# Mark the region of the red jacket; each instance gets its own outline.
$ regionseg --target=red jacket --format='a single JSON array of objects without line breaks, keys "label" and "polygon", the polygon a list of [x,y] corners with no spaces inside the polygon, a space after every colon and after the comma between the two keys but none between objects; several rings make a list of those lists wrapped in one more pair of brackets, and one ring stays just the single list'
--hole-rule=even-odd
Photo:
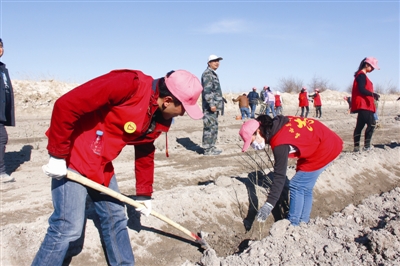
[{"label": "red jacket", "polygon": [[338,135],[323,124],[317,120],[306,118],[295,117],[289,116],[289,122],[282,127],[272,138],[270,141],[271,148],[273,149],[277,146],[285,144],[295,146],[298,150],[298,152],[289,154],[289,157],[298,157],[296,171],[302,171],[309,172],[317,170],[325,166],[335,159],[339,155],[343,148],[343,141]]},{"label": "red jacket", "polygon": [[315,93],[314,100],[313,98],[314,102],[314,107],[321,106],[322,106],[321,97],[319,93]]},{"label": "red jacket", "polygon": [[[353,84],[352,90],[351,107],[351,112],[356,112],[361,109],[371,111],[375,113],[376,111],[376,107],[374,103],[374,98],[371,94],[371,96],[364,95],[360,93],[358,88],[358,84],[356,80],[357,76],[361,74],[364,74],[364,72],[360,71],[356,74]],[[373,92],[373,84],[365,74],[366,78],[366,82],[365,89],[369,91]]]},{"label": "red jacket", "polygon": [[[155,148],[153,144],[156,138],[163,132],[168,132],[172,119],[168,120],[163,119],[160,113],[157,117],[155,127],[151,133],[145,134],[150,124],[152,118],[158,109],[157,101],[159,92],[152,89],[153,78],[135,70],[115,70],[77,87],[59,98],[54,105],[50,127],[46,133],[48,137],[48,144],[47,148],[50,155],[59,158],[65,158],[68,166],[93,181],[108,186],[114,172],[112,162],[119,154],[125,145],[135,145],[135,153],[136,194],[150,196],[153,190],[152,186],[154,178],[154,156]],[[95,154],[90,147],[96,136],[96,130],[104,131],[103,140],[103,151],[101,155]]]},{"label": "red jacket", "polygon": [[275,107],[280,107],[282,105],[280,95],[275,95]]},{"label": "red jacket", "polygon": [[299,98],[299,107],[302,107],[309,106],[308,98],[307,96],[307,92],[300,92],[299,95],[298,100]]}]

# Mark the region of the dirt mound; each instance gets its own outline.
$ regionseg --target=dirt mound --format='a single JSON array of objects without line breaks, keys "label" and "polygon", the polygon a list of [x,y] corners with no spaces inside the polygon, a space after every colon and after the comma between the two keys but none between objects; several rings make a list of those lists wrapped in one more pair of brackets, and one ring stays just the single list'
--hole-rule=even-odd
[{"label": "dirt mound", "polygon": [[[227,265],[231,266],[250,265],[279,265],[283,264],[294,265],[307,265],[311,264],[326,265],[400,265],[400,187],[389,192],[371,196],[361,202],[359,206],[350,205],[341,212],[335,213],[327,219],[315,218],[308,224],[303,224],[297,227],[291,226],[288,220],[280,220],[272,225],[269,236],[259,241],[250,241],[248,248],[239,254],[229,256],[225,258],[219,258],[212,249],[203,254],[199,264],[207,266]],[[192,264],[186,262],[187,266]]]}]

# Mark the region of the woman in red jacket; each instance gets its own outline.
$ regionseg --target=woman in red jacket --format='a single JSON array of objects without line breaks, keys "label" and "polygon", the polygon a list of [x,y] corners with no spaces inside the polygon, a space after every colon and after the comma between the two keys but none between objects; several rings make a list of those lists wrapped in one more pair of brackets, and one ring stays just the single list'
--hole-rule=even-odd
[{"label": "woman in red jacket", "polygon": [[[307,118],[309,111],[309,104],[308,100],[307,89],[304,87],[303,86],[300,93],[299,94],[299,98],[298,96],[299,102],[299,107],[301,107],[301,115],[299,116]],[[305,114],[304,116],[304,112],[306,110]]]},{"label": "woman in red jacket", "polygon": [[313,95],[310,95],[310,98],[312,98],[314,103],[314,106],[316,110],[316,114],[315,117],[317,118],[321,118],[322,114],[322,109],[321,111],[322,103],[320,93],[320,89],[316,87],[315,92]]},{"label": "woman in red jacket", "polygon": [[365,133],[363,150],[368,151],[372,149],[371,140],[376,124],[374,116],[376,109],[374,102],[374,99],[379,100],[380,95],[374,93],[373,84],[368,78],[366,74],[371,72],[375,69],[379,70],[377,58],[372,57],[367,57],[362,60],[357,71],[355,72],[352,90],[351,113],[358,113],[356,125],[353,136],[354,140],[354,152],[359,152],[360,148],[360,143],[361,133],[365,125],[367,125]]},{"label": "woman in red jacket", "polygon": [[279,115],[272,119],[272,118],[266,115],[261,115],[255,120],[250,120],[245,122],[242,126],[239,133],[244,142],[242,150],[244,152],[248,149],[250,145],[257,150],[264,149],[266,144],[270,144],[275,159],[274,168],[274,176],[272,185],[265,204],[259,210],[257,215],[258,221],[263,222],[266,220],[279,198],[285,183],[288,162],[288,158],[298,158],[296,169],[296,173],[290,181],[289,187],[290,191],[290,205],[288,218],[292,225],[297,225],[301,222],[308,223],[312,207],[313,197],[313,188],[319,176],[332,161],[339,155],[343,148],[343,141],[338,135],[323,124],[317,120],[306,118]]}]

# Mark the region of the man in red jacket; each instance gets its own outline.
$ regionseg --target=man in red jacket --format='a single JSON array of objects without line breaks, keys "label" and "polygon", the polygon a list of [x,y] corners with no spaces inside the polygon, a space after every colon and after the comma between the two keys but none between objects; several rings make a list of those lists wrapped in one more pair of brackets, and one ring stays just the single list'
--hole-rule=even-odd
[{"label": "man in red jacket", "polygon": [[[134,265],[134,258],[126,226],[127,222],[124,205],[122,203],[65,178],[68,168],[96,182],[119,192],[112,162],[126,145],[135,145],[135,171],[137,200],[147,206],[136,210],[147,216],[151,213],[151,196],[153,191],[155,140],[161,133],[169,130],[173,117],[184,115],[185,110],[192,119],[201,119],[203,114],[197,102],[202,90],[201,84],[197,77],[184,70],[171,71],[164,78],[154,79],[137,70],[116,70],[94,79],[72,90],[61,97],[55,102],[50,127],[46,133],[48,140],[49,163],[43,166],[43,171],[52,178],[52,196],[54,211],[49,220],[49,228],[32,265],[62,265],[70,242],[77,240],[82,234],[85,221],[85,207],[86,197],[90,195],[101,224],[101,232],[105,245],[108,262],[112,265]],[[102,146],[94,150],[92,144],[99,134],[102,139]]]}]

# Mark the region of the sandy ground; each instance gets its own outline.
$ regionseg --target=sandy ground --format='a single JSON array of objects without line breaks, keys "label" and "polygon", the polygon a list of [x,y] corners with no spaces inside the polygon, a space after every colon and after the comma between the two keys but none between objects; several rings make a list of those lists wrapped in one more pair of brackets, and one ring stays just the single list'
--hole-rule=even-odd
[{"label": "sandy ground", "polygon": [[[310,224],[292,228],[285,219],[274,223],[279,213],[268,218],[265,224],[253,220],[258,206],[264,203],[268,189],[271,163],[264,151],[241,153],[241,141],[238,134],[242,121],[234,119],[239,113],[238,105],[229,101],[224,116],[220,117],[220,126],[218,146],[224,150],[220,156],[205,156],[201,155],[202,121],[192,121],[187,115],[176,119],[168,135],[170,157],[165,157],[165,135],[160,136],[156,143],[155,179],[153,199],[153,209],[195,233],[202,232],[203,237],[212,248],[205,252],[187,235],[155,217],[140,217],[131,206],[127,206],[128,227],[137,265],[267,265],[271,264],[304,265],[316,264],[395,265],[400,263],[400,221],[399,217],[400,203],[400,122],[394,119],[400,112],[400,101],[396,102],[398,95],[382,95],[379,107],[380,127],[373,135],[374,151],[358,153],[352,153],[352,135],[356,121],[356,114],[348,115],[343,92],[327,91],[322,93],[323,115],[320,120],[341,136],[345,144],[344,151],[320,177],[315,188],[313,209]],[[49,123],[52,107],[56,98],[76,85],[47,81],[38,82],[14,81],[17,112],[17,124],[16,128],[8,127],[9,139],[6,156],[7,169],[17,182],[1,184],[0,265],[30,265],[46,233],[47,220],[53,211],[50,190],[50,179],[42,173],[41,167],[48,159],[46,148],[47,140],[44,135]],[[86,232],[80,240],[71,244],[72,258],[64,265],[107,265],[98,230],[98,220],[88,199]],[[126,196],[135,195],[135,179],[133,175],[133,147],[126,147],[114,163],[120,190]],[[283,94],[284,115],[293,115],[297,113],[297,95]],[[294,175],[294,161],[290,161],[287,175],[289,179]],[[228,100],[239,94],[225,95]],[[311,107],[310,118],[315,114]]]}]

